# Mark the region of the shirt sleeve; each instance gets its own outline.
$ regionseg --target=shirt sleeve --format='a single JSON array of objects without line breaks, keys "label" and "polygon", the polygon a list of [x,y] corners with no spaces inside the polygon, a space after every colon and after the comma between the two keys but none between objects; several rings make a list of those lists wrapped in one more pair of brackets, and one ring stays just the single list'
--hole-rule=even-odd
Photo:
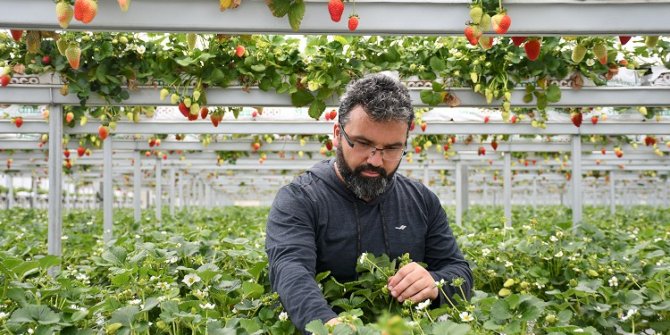
[{"label": "shirt sleeve", "polygon": [[281,189],[276,196],[269,214],[266,229],[266,252],[268,256],[270,280],[273,290],[277,292],[284,307],[295,326],[303,332],[307,323],[318,318],[324,322],[338,316],[329,306],[315,280],[316,265],[315,216],[314,207],[298,185],[287,185]]},{"label": "shirt sleeve", "polygon": [[[436,195],[429,191],[430,194],[428,208],[429,225],[426,240],[426,244],[425,261],[428,266],[428,270],[436,281],[444,279],[445,283],[442,288],[451,301],[453,302],[452,297],[457,294],[465,299],[470,299],[473,286],[473,276],[469,264],[464,258],[457,244],[456,239],[449,225],[447,217]],[[433,303],[435,307],[449,302],[441,291],[438,298]],[[462,278],[462,284],[460,288],[451,285],[453,279]]]}]

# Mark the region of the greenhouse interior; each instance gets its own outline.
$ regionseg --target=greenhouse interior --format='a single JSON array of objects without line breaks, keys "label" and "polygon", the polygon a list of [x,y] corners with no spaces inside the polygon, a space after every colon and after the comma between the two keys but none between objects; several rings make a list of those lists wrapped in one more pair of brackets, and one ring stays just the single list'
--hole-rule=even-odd
[{"label": "greenhouse interior", "polygon": [[[663,18],[670,13],[670,0],[218,0],[165,1],[157,0],[4,0],[0,23],[0,334],[273,334],[435,335],[440,334],[670,334],[670,24]],[[354,280],[341,281],[335,270],[316,273],[314,263],[305,268],[312,291],[336,318],[309,317],[308,305],[295,305],[274,283],[280,271],[267,244],[277,238],[269,228],[286,199],[277,199],[322,161],[335,162],[361,142],[340,136],[348,125],[340,107],[349,83],[379,72],[408,90],[413,114],[396,173],[435,196],[448,223],[447,236],[471,271],[471,287],[460,277],[439,280],[433,264],[407,252],[400,257],[361,250],[352,239]],[[388,290],[409,262],[430,276],[430,299],[399,299]],[[321,225],[348,225],[320,215],[337,204],[311,200],[315,209],[300,209],[293,217],[316,210],[312,233],[319,243]],[[384,160],[390,149],[372,143],[370,160]],[[381,224],[396,211],[380,207]],[[406,222],[399,230],[423,223]]]}]

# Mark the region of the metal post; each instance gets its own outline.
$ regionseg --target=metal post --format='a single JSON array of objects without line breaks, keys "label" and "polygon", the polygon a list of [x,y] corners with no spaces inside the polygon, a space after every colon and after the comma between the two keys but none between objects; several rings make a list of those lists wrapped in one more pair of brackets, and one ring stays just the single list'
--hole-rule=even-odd
[{"label": "metal post", "polygon": [[[62,215],[61,211],[62,195],[62,141],[63,127],[62,120],[63,110],[61,105],[51,105],[49,117],[49,159],[48,163],[49,191],[48,206],[49,204],[48,219],[48,254],[61,257],[62,253],[61,237],[62,239]],[[53,267],[48,270],[49,275],[55,276],[60,270],[60,267]]]},{"label": "metal post", "polygon": [[31,176],[31,198],[30,205],[31,209],[35,209],[37,206],[37,194],[38,196],[37,187],[37,182],[35,178],[35,176]]},{"label": "metal post", "polygon": [[456,174],[455,178],[456,186],[455,184],[456,190],[456,225],[460,227],[462,224],[462,219],[464,211],[463,204],[464,192],[462,182],[463,184],[462,172],[463,174],[462,163],[459,159],[456,163],[456,171],[455,169]]},{"label": "metal post", "polygon": [[13,181],[13,177],[11,173],[7,173],[6,176],[6,181],[8,190],[7,191],[7,209],[10,209],[14,207],[14,194]]},{"label": "metal post", "polygon": [[506,227],[512,227],[512,205],[511,201],[512,195],[512,180],[511,163],[511,152],[504,152],[504,161],[503,184],[504,184],[503,189],[504,194],[503,198],[504,202],[505,224]]},{"label": "metal post", "polygon": [[483,185],[483,190],[482,203],[486,203],[488,198],[488,184],[486,180],[484,180]]},{"label": "metal post", "polygon": [[176,172],[174,167],[169,168],[169,188],[170,214],[174,219],[175,213],[175,205],[176,201],[175,194],[175,184]]},{"label": "metal post", "polygon": [[582,212],[583,208],[582,199],[582,163],[581,140],[581,135],[572,135],[572,168],[571,187],[572,195],[571,199],[572,203],[572,215],[573,229],[576,229],[578,225],[582,222]]},{"label": "metal post", "polygon": [[427,188],[429,183],[428,165],[427,162],[424,166],[423,171],[423,183]]},{"label": "metal post", "polygon": [[179,176],[178,187],[179,205],[181,211],[185,207],[184,188],[184,172],[180,170]]},{"label": "metal post", "polygon": [[205,202],[206,206],[208,209],[212,207],[211,204],[211,199],[212,201],[211,194],[211,188],[209,184],[204,183],[205,198]]},{"label": "metal post", "polygon": [[536,210],[537,208],[537,175],[534,175],[532,181],[532,200],[531,198],[533,210]]},{"label": "metal post", "polygon": [[110,242],[113,236],[113,180],[112,157],[112,137],[108,136],[103,142],[103,239],[106,244]]},{"label": "metal post", "polygon": [[134,162],[133,189],[133,197],[134,217],[134,221],[138,223],[141,221],[141,185],[142,181],[141,170],[141,155],[139,151],[135,151],[133,154],[134,158]]},{"label": "metal post", "polygon": [[156,220],[160,223],[162,219],[162,160],[157,158],[156,162],[155,181],[156,182],[155,189],[155,210]]}]

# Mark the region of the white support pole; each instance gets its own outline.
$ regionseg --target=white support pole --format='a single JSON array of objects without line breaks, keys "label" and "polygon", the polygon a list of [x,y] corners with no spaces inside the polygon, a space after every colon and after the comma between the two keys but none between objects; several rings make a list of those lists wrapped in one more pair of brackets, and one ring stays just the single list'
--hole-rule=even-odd
[{"label": "white support pole", "polygon": [[532,181],[532,197],[531,202],[532,200],[532,206],[534,211],[537,210],[537,175],[534,175]]},{"label": "white support pole", "polygon": [[572,163],[571,188],[572,194],[571,201],[572,199],[572,215],[573,229],[575,229],[581,224],[583,207],[582,200],[582,168],[581,135],[572,135],[572,155],[571,159]]},{"label": "white support pole", "polygon": [[178,186],[178,190],[179,204],[180,210],[183,210],[185,206],[184,189],[184,172],[180,170],[179,177]]},{"label": "white support pole", "polygon": [[71,210],[72,208],[71,196],[72,196],[71,188],[71,184],[69,183],[68,182],[68,178],[67,178],[63,180],[63,187],[65,191],[64,200],[65,200],[64,207],[67,210]]},{"label": "white support pole", "polygon": [[33,209],[37,208],[37,198],[38,194],[37,189],[37,182],[35,176],[31,176],[31,195],[30,200],[31,198],[30,205],[31,209]]},{"label": "white support pole", "polygon": [[[49,207],[48,216],[48,254],[61,257],[62,253],[62,246],[61,242],[62,234],[62,214],[61,210],[62,198],[62,146],[63,124],[62,125],[63,110],[61,105],[51,105],[49,117],[49,158],[48,162],[49,166],[48,172],[49,184],[49,194],[48,203]],[[53,267],[48,270],[49,275],[55,275],[60,271],[60,267]]]},{"label": "white support pole", "polygon": [[133,186],[133,197],[134,217],[134,221],[138,224],[141,220],[141,185],[142,181],[141,168],[141,155],[139,151],[134,151],[133,155],[134,159],[134,163]]},{"label": "white support pole", "polygon": [[160,223],[162,220],[162,162],[161,158],[156,160],[155,183],[156,181],[155,190],[155,212],[156,220]]},{"label": "white support pole", "polygon": [[489,190],[488,189],[488,182],[485,180],[484,179],[483,186],[483,191],[482,202],[483,204],[487,202]]},{"label": "white support pole", "polygon": [[505,227],[512,227],[512,205],[511,201],[512,195],[512,183],[511,160],[511,152],[505,152],[504,157],[503,188],[503,192],[505,223]]},{"label": "white support pole", "polygon": [[6,174],[7,194],[7,209],[10,209],[14,207],[14,192],[13,181],[13,177],[10,172]]},{"label": "white support pole", "polygon": [[211,186],[205,183],[204,185],[205,191],[205,200],[206,208],[208,208],[208,209],[212,207],[212,197]]},{"label": "white support pole", "polygon": [[610,173],[610,213],[611,215],[615,215],[616,209],[616,192],[615,194],[616,188],[616,174],[615,170],[611,170]]},{"label": "white support pole", "polygon": [[462,182],[463,184],[463,180],[462,176],[463,172],[462,165],[463,164],[459,159],[456,163],[456,168],[455,172],[456,172],[455,178],[456,186],[455,184],[456,190],[456,225],[460,227],[462,226],[462,219],[464,211],[463,204],[464,192]]},{"label": "white support pole", "polygon": [[112,240],[113,234],[113,180],[112,157],[112,137],[108,136],[103,142],[103,239],[106,244]]},{"label": "white support pole", "polygon": [[427,162],[424,166],[423,171],[423,184],[427,187],[428,187],[429,181],[429,176],[428,165]]},{"label": "white support pole", "polygon": [[175,214],[176,197],[175,196],[175,184],[176,172],[174,167],[169,168],[169,188],[170,216],[174,218]]}]

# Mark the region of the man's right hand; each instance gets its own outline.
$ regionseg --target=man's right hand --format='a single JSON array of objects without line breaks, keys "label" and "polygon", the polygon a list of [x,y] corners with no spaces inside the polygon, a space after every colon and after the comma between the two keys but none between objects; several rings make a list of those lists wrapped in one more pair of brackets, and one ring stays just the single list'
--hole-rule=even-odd
[{"label": "man's right hand", "polygon": [[336,317],[327,321],[325,325],[330,326],[334,326],[341,323],[341,322],[338,317]]}]

